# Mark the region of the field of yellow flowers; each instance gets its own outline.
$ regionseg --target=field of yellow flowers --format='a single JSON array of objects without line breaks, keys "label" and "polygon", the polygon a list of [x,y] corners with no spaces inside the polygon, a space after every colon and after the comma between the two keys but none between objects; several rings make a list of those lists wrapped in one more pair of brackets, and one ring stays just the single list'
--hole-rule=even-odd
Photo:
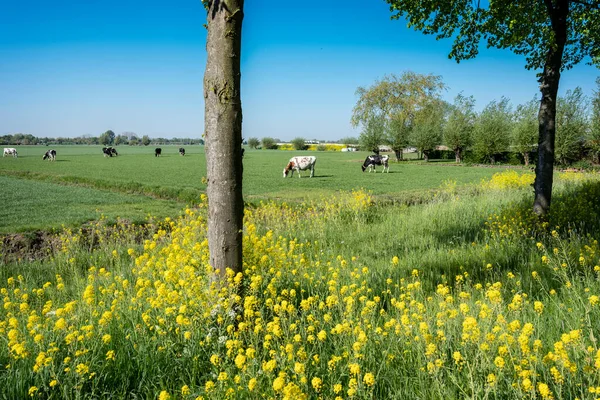
[{"label": "field of yellow flowers", "polygon": [[478,185],[462,187],[447,181],[429,202],[416,206],[382,204],[361,190],[303,204],[267,202],[245,211],[244,268],[240,274],[229,273],[225,283],[217,282],[208,263],[205,202],[178,219],[153,222],[151,230],[124,224],[110,227],[101,220],[85,232],[65,230],[60,238],[62,246],[47,262],[15,262],[0,271],[0,398],[15,399],[27,398],[274,399],[522,399],[600,399],[600,217],[600,182],[595,175],[562,174],[557,181],[552,214],[542,223],[529,214],[532,176],[508,171]]}]

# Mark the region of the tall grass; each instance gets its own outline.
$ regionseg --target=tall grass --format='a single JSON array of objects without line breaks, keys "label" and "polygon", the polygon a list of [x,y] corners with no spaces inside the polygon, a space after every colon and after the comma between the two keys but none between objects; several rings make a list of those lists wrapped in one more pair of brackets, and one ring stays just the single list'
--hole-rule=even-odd
[{"label": "tall grass", "polygon": [[[0,311],[0,384],[5,398],[213,398],[431,398],[544,398],[567,399],[600,397],[600,353],[597,322],[600,315],[600,262],[597,219],[599,182],[593,177],[580,182],[561,176],[549,221],[539,222],[529,214],[530,189],[520,176],[518,184],[497,184],[514,180],[510,174],[502,174],[481,185],[462,187],[447,181],[427,203],[415,206],[378,204],[369,193],[361,190],[298,204],[267,202],[246,211],[244,242],[244,272],[236,276],[231,272],[223,285],[214,281],[208,259],[204,203],[197,209],[188,209],[180,219],[157,222],[154,229],[143,233],[99,224],[93,234],[64,231],[61,248],[46,265],[15,264],[1,268],[3,305]],[[45,279],[26,272],[28,268],[45,268]]]}]

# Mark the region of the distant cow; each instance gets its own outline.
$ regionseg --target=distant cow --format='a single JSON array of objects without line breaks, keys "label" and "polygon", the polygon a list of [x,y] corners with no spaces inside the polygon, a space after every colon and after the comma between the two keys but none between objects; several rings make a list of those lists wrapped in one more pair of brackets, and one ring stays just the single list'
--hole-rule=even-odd
[{"label": "distant cow", "polygon": [[15,148],[4,148],[3,155],[3,157],[7,156],[11,156],[11,155],[15,158],[19,157],[18,156],[17,151]]},{"label": "distant cow", "polygon": [[43,157],[43,160],[55,161],[56,155],[56,151],[53,149],[49,149],[51,150],[46,151]]},{"label": "distant cow", "polygon": [[283,178],[287,177],[288,174],[291,170],[291,176],[293,176],[294,170],[298,172],[298,177],[301,178],[300,171],[306,170],[310,169],[310,177],[314,177],[314,170],[316,161],[316,157],[312,156],[299,156],[291,158],[286,166],[283,171]]},{"label": "distant cow", "polygon": [[181,156],[185,156],[185,149],[183,148],[179,148],[179,153]]},{"label": "distant cow", "polygon": [[383,169],[382,173],[387,171],[389,174],[389,163],[388,165],[389,156],[387,155],[379,156],[381,155],[369,155],[365,160],[361,168],[363,172],[368,168],[370,173],[372,169],[376,174],[376,165],[383,165]]},{"label": "distant cow", "polygon": [[103,147],[102,150],[105,157],[109,157],[118,156],[118,154],[115,148],[111,147]]},{"label": "distant cow", "polygon": [[160,148],[156,148],[155,151],[155,157],[159,157],[161,155],[162,151],[162,149]]}]

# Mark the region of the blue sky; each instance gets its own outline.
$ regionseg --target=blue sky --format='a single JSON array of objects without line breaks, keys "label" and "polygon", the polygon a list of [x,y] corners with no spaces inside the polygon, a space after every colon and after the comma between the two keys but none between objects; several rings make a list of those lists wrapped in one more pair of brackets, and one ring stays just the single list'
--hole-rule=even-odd
[{"label": "blue sky", "polygon": [[[128,131],[152,137],[200,137],[204,127],[203,76],[206,60],[205,12],[200,0],[160,1],[117,0],[57,1],[20,0],[4,3],[0,15],[0,135],[19,132],[52,137],[96,136],[109,129],[119,133]],[[268,0],[247,0],[245,6],[242,52],[242,102],[244,117],[243,134],[244,138],[268,136],[288,140],[298,137],[336,140],[346,136],[358,136],[360,132],[350,126],[351,111],[356,101],[355,91],[358,86],[368,86],[387,74],[411,70],[418,73],[441,75],[448,88],[443,97],[450,102],[458,92],[475,96],[478,110],[505,95],[515,105],[529,100],[539,93],[535,73],[524,68],[524,59],[507,51],[483,50],[477,58],[459,63],[447,58],[451,43],[407,29],[403,21],[391,21],[389,8],[383,0],[341,0],[297,2]],[[600,70],[582,64],[562,74],[560,94],[579,85],[590,96]]]}]

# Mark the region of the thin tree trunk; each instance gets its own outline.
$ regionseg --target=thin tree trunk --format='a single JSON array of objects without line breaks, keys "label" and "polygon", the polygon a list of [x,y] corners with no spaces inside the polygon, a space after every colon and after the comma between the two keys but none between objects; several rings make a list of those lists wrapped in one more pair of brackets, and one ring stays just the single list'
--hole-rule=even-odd
[{"label": "thin tree trunk", "polygon": [[545,0],[551,18],[554,35],[554,45],[550,45],[542,75],[540,79],[540,89],[542,96],[538,117],[539,124],[538,155],[536,167],[536,176],[534,184],[535,197],[532,211],[541,216],[546,215],[550,208],[553,182],[553,170],[555,159],[555,130],[556,102],[561,70],[563,53],[567,35],[568,0],[559,0],[553,5],[551,0]]},{"label": "thin tree trunk", "polygon": [[462,158],[461,155],[461,150],[460,148],[456,148],[455,151],[455,159],[456,163],[461,163]]},{"label": "thin tree trunk", "polygon": [[243,15],[243,0],[209,0],[207,20],[208,29],[207,44],[207,61],[204,80],[205,116],[205,130],[207,169],[208,223],[208,240],[211,266],[224,275],[227,267],[236,272],[242,271],[242,235],[244,207],[242,193],[242,113],[240,91],[240,69],[241,35]]},{"label": "thin tree trunk", "polygon": [[524,158],[525,167],[526,166],[530,165],[529,164],[529,152],[523,152],[522,154]]},{"label": "thin tree trunk", "polygon": [[402,160],[403,156],[402,149],[398,150],[397,148],[396,150],[394,150],[397,161],[398,161]]}]

